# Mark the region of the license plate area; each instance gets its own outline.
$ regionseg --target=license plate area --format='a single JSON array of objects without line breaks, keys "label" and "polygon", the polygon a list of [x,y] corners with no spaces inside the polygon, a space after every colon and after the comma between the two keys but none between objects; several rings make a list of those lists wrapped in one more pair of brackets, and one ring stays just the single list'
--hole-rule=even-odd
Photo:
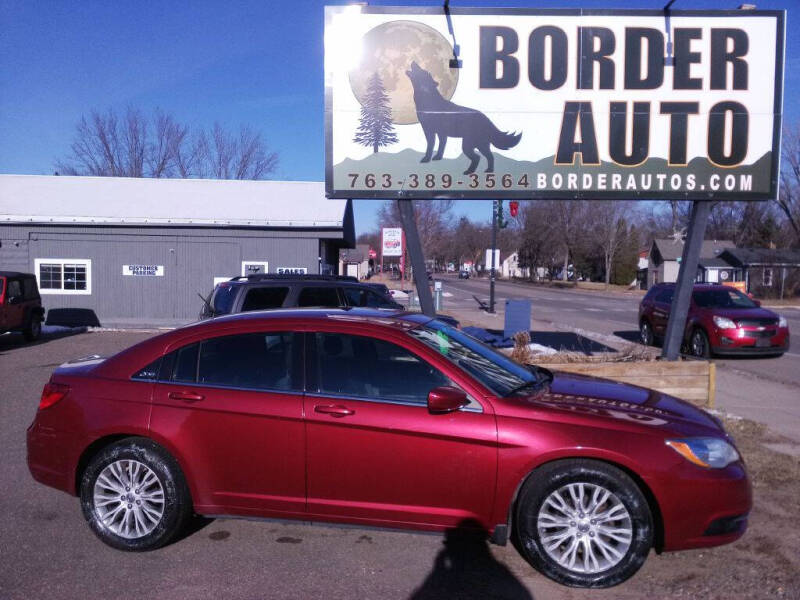
[{"label": "license plate area", "polygon": [[770,347],[771,345],[771,340],[768,338],[757,338],[756,341],[755,346],[758,347]]}]

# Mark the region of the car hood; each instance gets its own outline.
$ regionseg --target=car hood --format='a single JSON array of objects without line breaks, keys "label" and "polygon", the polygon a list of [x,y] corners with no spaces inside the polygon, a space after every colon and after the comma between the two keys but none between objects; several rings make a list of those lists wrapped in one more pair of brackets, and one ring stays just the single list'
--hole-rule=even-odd
[{"label": "car hood", "polygon": [[732,320],[747,319],[778,319],[778,315],[774,311],[758,307],[756,308],[714,308],[704,309],[717,316],[725,317]]},{"label": "car hood", "polygon": [[658,426],[687,424],[718,430],[722,429],[720,423],[709,414],[683,400],[654,390],[614,381],[583,375],[560,372],[553,372],[553,379],[549,386],[539,394],[528,398],[529,402],[541,408],[560,409],[576,414],[637,423],[646,426]]}]

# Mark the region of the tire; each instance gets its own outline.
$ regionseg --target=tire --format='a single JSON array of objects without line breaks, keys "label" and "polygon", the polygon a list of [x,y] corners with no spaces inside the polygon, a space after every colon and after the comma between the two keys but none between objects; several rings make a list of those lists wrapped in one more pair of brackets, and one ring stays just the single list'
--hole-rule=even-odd
[{"label": "tire", "polygon": [[42,321],[40,316],[32,313],[27,325],[23,331],[23,335],[26,340],[30,342],[37,340],[41,334]]},{"label": "tire", "polygon": [[655,337],[652,328],[651,324],[646,320],[642,320],[640,324],[640,340],[643,345],[648,346],[653,346],[655,343]]},{"label": "tire", "polygon": [[[515,533],[518,548],[525,559],[542,574],[563,585],[588,588],[605,588],[620,584],[636,573],[643,564],[653,544],[653,521],[646,498],[633,480],[621,470],[609,464],[593,460],[571,459],[551,463],[537,470],[525,483],[520,493],[516,509]],[[563,510],[556,508],[561,497]],[[599,515],[605,521],[591,518]]]},{"label": "tire", "polygon": [[117,549],[127,551],[144,551],[156,549],[170,542],[182,531],[192,512],[191,497],[184,477],[175,459],[153,442],[145,438],[136,437],[125,439],[106,447],[91,459],[81,478],[80,496],[83,513],[93,532],[105,543]]},{"label": "tire", "polygon": [[695,328],[691,333],[688,344],[689,354],[698,358],[708,358],[711,356],[709,340],[705,332],[699,328]]}]

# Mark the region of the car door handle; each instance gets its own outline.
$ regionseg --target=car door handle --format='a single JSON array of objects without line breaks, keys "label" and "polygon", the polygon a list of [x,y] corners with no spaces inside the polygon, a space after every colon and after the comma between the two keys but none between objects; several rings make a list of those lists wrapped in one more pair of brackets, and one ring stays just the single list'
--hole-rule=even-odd
[{"label": "car door handle", "polygon": [[168,395],[169,398],[175,400],[181,400],[185,402],[195,402],[203,400],[204,396],[200,394],[194,392],[184,391],[178,392],[170,392]]},{"label": "car door handle", "polygon": [[324,414],[328,414],[334,417],[339,418],[351,415],[355,413],[355,411],[340,405],[316,405],[314,408],[315,412]]}]

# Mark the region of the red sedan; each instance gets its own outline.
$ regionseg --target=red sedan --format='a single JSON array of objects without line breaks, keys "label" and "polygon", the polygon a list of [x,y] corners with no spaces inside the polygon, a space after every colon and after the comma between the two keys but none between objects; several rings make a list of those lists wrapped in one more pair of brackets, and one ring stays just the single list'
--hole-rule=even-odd
[{"label": "red sedan", "polygon": [[[780,356],[789,349],[789,332],[787,320],[774,312],[760,307],[759,303],[731,286],[708,284],[695,284],[693,288],[684,337],[685,349],[694,356],[707,358],[714,354],[744,354]],[[646,345],[654,344],[657,339],[665,335],[675,286],[669,282],[653,286],[644,297],[639,309],[640,340]]]},{"label": "red sedan", "polygon": [[36,480],[79,497],[88,524],[105,543],[123,550],[148,550],[164,545],[178,535],[192,514],[297,519],[428,530],[478,526],[501,545],[513,533],[526,560],[550,578],[572,586],[605,587],[621,583],[639,569],[651,548],[664,551],[720,545],[736,540],[744,533],[752,498],[745,469],[732,441],[715,418],[677,399],[639,387],[519,365],[456,329],[418,314],[393,314],[357,309],[269,311],[213,319],[154,337],[108,359],[91,358],[59,367],[43,390],[39,411],[28,431],[28,465]]}]

